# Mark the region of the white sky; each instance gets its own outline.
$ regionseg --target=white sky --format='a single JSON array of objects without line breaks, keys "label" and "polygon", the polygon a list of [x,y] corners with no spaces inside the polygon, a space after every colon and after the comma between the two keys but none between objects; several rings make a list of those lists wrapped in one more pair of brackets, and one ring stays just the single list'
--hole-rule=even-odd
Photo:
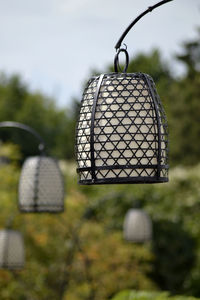
[{"label": "white sky", "polygon": [[[111,63],[115,54],[114,46],[124,30],[134,18],[149,6],[155,4],[157,1],[142,0],[43,0],[0,0],[0,70],[8,74],[17,73],[21,74],[23,79],[34,90],[40,90],[46,94],[57,98],[59,106],[65,106],[70,103],[71,97],[80,95],[83,82],[89,77],[91,69],[98,68],[103,72],[107,64]],[[182,42],[196,36],[196,29],[200,24],[200,0],[175,0],[158,8],[143,18],[129,33],[125,41],[128,46],[129,54],[133,55],[140,51],[148,52],[153,46],[161,49],[165,58],[172,59],[173,54],[180,51]]]}]

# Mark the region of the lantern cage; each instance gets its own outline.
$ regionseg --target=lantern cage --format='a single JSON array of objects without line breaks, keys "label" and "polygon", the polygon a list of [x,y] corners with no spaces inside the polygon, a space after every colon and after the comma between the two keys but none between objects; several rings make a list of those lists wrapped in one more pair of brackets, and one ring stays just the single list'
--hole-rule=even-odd
[{"label": "lantern cage", "polygon": [[18,205],[21,212],[43,212],[58,213],[64,211],[64,182],[62,174],[58,164],[57,160],[51,157],[47,156],[45,151],[46,147],[45,143],[41,136],[32,128],[27,125],[21,123],[10,121],[6,121],[4,122],[0,122],[0,128],[4,128],[8,127],[21,129],[31,134],[39,141],[38,149],[41,155],[26,159],[22,167],[18,189],[19,199]]},{"label": "lantern cage", "polygon": [[25,212],[62,212],[64,209],[64,187],[63,178],[60,169],[56,160],[50,157],[44,156],[37,156],[33,157],[26,159],[22,167],[19,184],[19,207],[20,211]]},{"label": "lantern cage", "polygon": [[3,229],[5,230],[0,230],[0,268],[12,270],[15,270],[20,269],[24,267],[25,256],[24,243],[23,238],[20,232],[8,229]]},{"label": "lantern cage", "polygon": [[83,184],[142,183],[156,183],[168,181],[168,131],[167,122],[164,110],[152,79],[149,75],[141,73],[110,73],[99,76],[93,77],[88,83],[84,92],[82,100],[76,134],[76,153],[78,166],[77,171],[79,174],[79,183]]},{"label": "lantern cage", "polygon": [[[141,183],[160,183],[168,181],[168,129],[166,117],[163,107],[152,78],[148,75],[143,73],[126,73],[129,62],[129,56],[126,48],[120,48],[123,39],[136,22],[147,13],[159,6],[173,0],[164,0],[151,7],[150,7],[133,21],[121,36],[115,47],[117,51],[114,62],[114,66],[115,72],[93,77],[90,79],[84,91],[81,103],[80,111],[76,129],[76,146],[77,172],[79,175],[79,184],[85,184]],[[123,71],[120,70],[119,61],[119,55],[122,51],[126,59],[126,64]]]},{"label": "lantern cage", "polygon": [[123,235],[125,240],[132,242],[139,243],[143,243],[151,240],[152,238],[152,224],[151,220],[149,216],[146,212],[140,209],[130,209],[127,213],[124,220],[123,231]]}]

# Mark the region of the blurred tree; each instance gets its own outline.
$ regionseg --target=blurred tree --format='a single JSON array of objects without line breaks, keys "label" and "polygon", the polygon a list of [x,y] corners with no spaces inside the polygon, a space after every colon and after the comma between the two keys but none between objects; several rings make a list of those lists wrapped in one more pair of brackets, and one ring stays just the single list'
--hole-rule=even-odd
[{"label": "blurred tree", "polygon": [[111,230],[122,230],[124,217],[129,208],[134,207],[138,207],[138,201],[142,208],[148,212],[154,222],[153,231],[152,253],[154,254],[153,266],[152,271],[148,274],[157,284],[162,289],[167,289],[173,293],[185,293],[199,297],[200,291],[198,283],[200,279],[200,258],[198,254],[200,245],[200,206],[199,202],[200,196],[199,182],[200,178],[200,165],[192,168],[178,167],[170,172],[170,182],[162,185],[120,185],[82,187],[82,191],[86,194],[90,202],[90,218],[99,222],[103,223],[107,231]]},{"label": "blurred tree", "polygon": [[200,298],[196,298],[188,296],[175,296],[171,297],[168,293],[164,292],[163,293],[157,292],[152,292],[134,291],[130,291],[126,290],[128,291],[123,291],[116,295],[112,300],[165,300],[169,299],[174,300],[191,300],[200,299]]},{"label": "blurred tree", "polygon": [[[74,145],[75,123],[75,112],[71,109],[60,109],[56,106],[55,101],[39,93],[29,91],[28,87],[24,84],[19,76],[14,75],[10,77],[7,77],[1,73],[0,80],[0,121],[15,121],[27,124],[40,133],[46,142],[48,147],[53,155],[56,155],[61,158],[66,157],[64,158],[72,159],[74,155]],[[37,146],[37,142],[28,134],[24,132],[23,134],[17,129],[1,129],[0,138],[4,141],[12,140],[12,142],[20,145],[24,156],[29,156],[38,153]]]},{"label": "blurred tree", "polygon": [[[17,186],[19,175],[19,168],[15,163],[14,166],[10,157],[10,163],[0,168],[0,196],[1,200],[0,205],[1,210],[0,219],[0,226],[4,227],[8,217],[13,214],[16,215],[13,224],[13,228],[21,231],[24,235],[26,251],[26,262],[24,270],[13,272],[4,270],[0,270],[0,299],[5,300],[24,299],[43,300],[52,299],[56,300],[64,299],[77,300],[81,299],[90,300],[100,300],[109,298],[116,294],[120,289],[131,288],[148,290],[156,288],[155,284],[150,280],[146,274],[150,272],[153,258],[148,246],[135,245],[133,252],[132,245],[124,242],[120,231],[115,229],[107,229],[103,221],[97,221],[91,218],[88,212],[90,211],[90,204],[87,198],[77,186],[75,178],[75,173],[67,173],[66,177],[68,185],[68,191],[66,200],[67,204],[67,210],[62,214],[57,215],[43,214],[17,214]],[[63,161],[61,164],[62,170],[74,170],[74,165],[68,164]],[[7,153],[11,153],[10,149]]]},{"label": "blurred tree", "polygon": [[177,59],[184,64],[186,70],[185,75],[172,86],[171,93],[171,102],[170,107],[171,117],[170,121],[171,129],[171,153],[172,161],[176,162],[176,164],[182,164],[189,165],[197,163],[200,159],[199,153],[200,145],[199,141],[200,131],[199,120],[200,122],[200,88],[199,90],[200,82],[200,40],[199,42],[200,34],[199,30],[199,35],[195,41],[183,43],[183,54],[178,56]]},{"label": "blurred tree", "polygon": [[195,253],[196,252],[194,239],[191,236],[191,235],[182,229],[182,224],[169,221],[165,220],[154,222],[154,225],[153,252],[155,256],[154,266],[152,274],[153,277],[162,290],[167,290],[174,294],[179,294],[177,293],[183,292],[183,285],[191,270],[195,263],[196,256]]}]

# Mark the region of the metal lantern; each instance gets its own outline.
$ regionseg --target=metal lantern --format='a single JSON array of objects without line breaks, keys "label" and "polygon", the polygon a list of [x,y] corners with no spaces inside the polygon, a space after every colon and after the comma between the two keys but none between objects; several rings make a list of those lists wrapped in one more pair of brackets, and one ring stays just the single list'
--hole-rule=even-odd
[{"label": "metal lantern", "polygon": [[3,229],[5,230],[0,230],[0,268],[10,269],[11,270],[20,269],[24,267],[25,256],[24,243],[23,238],[20,232],[8,229]]},{"label": "metal lantern", "polygon": [[64,183],[62,175],[57,161],[53,158],[46,156],[45,151],[46,146],[44,141],[40,135],[32,128],[24,124],[16,122],[10,121],[6,121],[4,122],[0,122],[0,128],[5,128],[7,127],[21,129],[31,134],[40,142],[38,147],[40,154],[39,156],[31,157],[25,160],[22,168],[19,185],[19,209],[24,212],[52,212],[58,213],[64,211]]},{"label": "metal lantern", "polygon": [[[124,35],[115,47],[118,51],[115,57],[115,72],[93,77],[89,80],[82,97],[80,112],[77,124],[76,137],[76,157],[78,166],[77,170],[80,184],[101,184],[124,183],[160,183],[168,181],[168,131],[167,122],[164,110],[152,78],[149,75],[141,73],[126,73],[129,61],[128,51],[124,48],[119,48]],[[123,72],[118,72],[119,68],[119,55],[122,51],[125,55],[126,59],[126,65]]]},{"label": "metal lantern", "polygon": [[24,162],[21,173],[19,184],[19,207],[21,211],[26,212],[59,212],[63,211],[64,207],[64,191],[63,180],[58,164],[56,160],[50,157],[42,156],[29,157],[25,162]]},{"label": "metal lantern", "polygon": [[139,209],[130,209],[127,213],[125,217],[123,231],[124,238],[129,241],[139,243],[147,242],[147,241],[151,240],[152,236],[152,223],[150,217],[143,210]]},{"label": "metal lantern", "polygon": [[88,83],[83,96],[79,118],[77,126],[76,142],[77,144],[76,149],[79,175],[81,184],[104,183],[155,183],[168,181],[168,142],[167,123],[164,111],[160,100],[151,77],[145,74],[139,73],[130,74],[124,73],[111,73],[92,78]]}]

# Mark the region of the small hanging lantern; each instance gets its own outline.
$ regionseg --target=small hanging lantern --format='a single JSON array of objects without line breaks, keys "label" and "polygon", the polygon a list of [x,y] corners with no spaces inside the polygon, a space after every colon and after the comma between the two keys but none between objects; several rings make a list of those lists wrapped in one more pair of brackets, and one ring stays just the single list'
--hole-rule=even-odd
[{"label": "small hanging lantern", "polygon": [[20,269],[24,267],[25,256],[24,243],[22,236],[20,232],[8,229],[3,229],[5,230],[0,230],[0,268],[12,270]]},{"label": "small hanging lantern", "polygon": [[[172,0],[165,0],[148,9],[145,13],[141,14],[127,29],[120,39],[116,46],[117,52],[114,63],[115,69],[115,73],[102,74],[91,78],[88,83],[83,94],[76,133],[76,157],[78,166],[77,170],[80,184],[101,184],[124,183],[160,183],[168,181],[168,130],[166,116],[161,102],[156,90],[153,80],[149,75],[141,73],[126,73],[129,61],[129,57],[126,48],[120,48],[121,42],[130,29],[143,15],[157,7]],[[119,55],[121,52],[125,54],[126,60],[126,65],[123,71],[119,73]]]},{"label": "small hanging lantern", "polygon": [[53,158],[46,156],[45,151],[45,143],[41,136],[32,128],[24,124],[16,122],[8,121],[0,122],[0,128],[7,127],[16,128],[24,130],[32,134],[40,142],[38,147],[40,154],[39,156],[31,157],[25,160],[24,165],[23,163],[19,184],[19,207],[20,211],[25,212],[47,212],[56,213],[64,211],[64,183],[62,175],[57,161]]},{"label": "small hanging lantern", "polygon": [[143,243],[151,240],[152,238],[152,223],[150,217],[143,210],[139,209],[130,209],[127,213],[124,220],[123,234],[125,239],[132,242],[139,243]]},{"label": "small hanging lantern", "polygon": [[19,207],[21,211],[26,212],[59,212],[63,211],[64,191],[63,180],[58,164],[56,160],[50,157],[42,156],[29,157],[25,162],[24,162],[21,173],[19,184]]}]

